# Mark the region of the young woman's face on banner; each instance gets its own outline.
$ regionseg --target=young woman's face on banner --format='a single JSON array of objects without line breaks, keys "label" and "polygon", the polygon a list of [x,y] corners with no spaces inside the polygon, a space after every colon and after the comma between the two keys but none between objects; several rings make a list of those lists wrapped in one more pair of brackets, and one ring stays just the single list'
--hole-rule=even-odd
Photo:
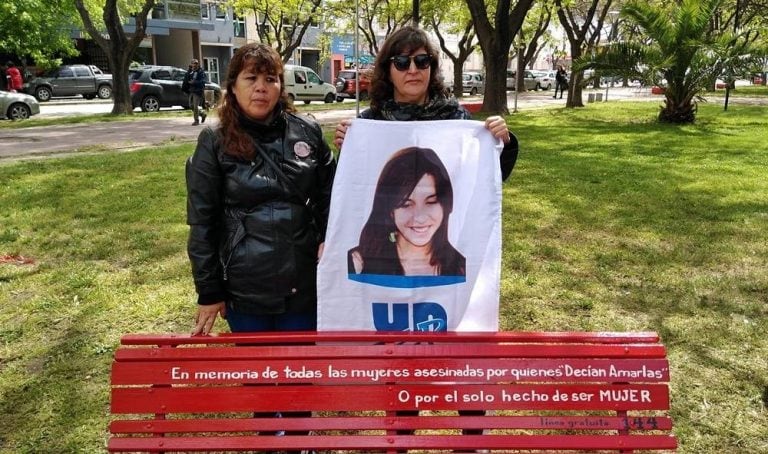
[{"label": "young woman's face on banner", "polygon": [[435,179],[432,175],[425,174],[419,181],[407,199],[393,211],[394,222],[401,237],[415,246],[425,246],[430,244],[433,236],[442,223],[444,214],[442,205],[437,197]]}]

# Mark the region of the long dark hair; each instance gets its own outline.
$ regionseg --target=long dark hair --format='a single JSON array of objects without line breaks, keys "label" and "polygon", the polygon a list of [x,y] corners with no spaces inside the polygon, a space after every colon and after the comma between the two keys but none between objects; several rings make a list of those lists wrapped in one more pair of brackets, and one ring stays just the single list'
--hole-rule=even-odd
[{"label": "long dark hair", "polygon": [[361,233],[358,250],[363,260],[363,273],[378,274],[404,274],[397,252],[395,243],[391,241],[390,234],[397,230],[392,214],[409,196],[424,175],[431,175],[435,181],[436,197],[443,210],[443,218],[431,241],[431,250],[430,265],[437,266],[440,275],[464,275],[464,259],[448,241],[448,220],[453,208],[453,193],[449,175],[436,153],[430,148],[408,147],[400,150],[391,157],[384,167],[378,179],[371,213]]},{"label": "long dark hair", "polygon": [[285,90],[284,77],[284,66],[281,58],[277,51],[268,45],[260,43],[251,43],[239,48],[232,57],[229,66],[225,86],[226,94],[219,112],[220,124],[220,132],[225,153],[247,159],[252,158],[254,153],[253,140],[240,124],[240,118],[245,116],[235,97],[234,88],[238,75],[246,70],[259,74],[264,73],[278,76],[281,84],[281,91],[276,110],[281,109],[288,112],[296,111]]},{"label": "long dark hair", "polygon": [[391,57],[403,54],[408,54],[422,47],[432,56],[431,69],[428,91],[429,97],[433,97],[437,94],[445,93],[445,87],[440,76],[440,56],[438,48],[434,45],[424,30],[413,26],[405,26],[391,34],[384,42],[379,50],[375,63],[370,90],[370,108],[377,113],[387,101],[394,98],[394,86],[390,78]]}]

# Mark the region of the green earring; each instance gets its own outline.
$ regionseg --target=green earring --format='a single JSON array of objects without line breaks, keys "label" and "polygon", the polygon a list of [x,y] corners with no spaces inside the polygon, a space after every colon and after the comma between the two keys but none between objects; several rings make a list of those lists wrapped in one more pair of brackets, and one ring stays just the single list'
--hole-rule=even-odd
[{"label": "green earring", "polygon": [[396,241],[396,233],[397,232],[393,231],[389,233],[388,238],[391,243],[395,243]]}]

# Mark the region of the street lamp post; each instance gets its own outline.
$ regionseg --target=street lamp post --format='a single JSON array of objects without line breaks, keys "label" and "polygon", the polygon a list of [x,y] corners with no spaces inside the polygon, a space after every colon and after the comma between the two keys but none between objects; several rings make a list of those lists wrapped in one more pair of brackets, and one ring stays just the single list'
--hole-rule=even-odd
[{"label": "street lamp post", "polygon": [[[607,43],[610,51],[610,46],[613,40],[615,30],[617,23],[614,19],[619,13],[618,11],[612,10],[608,12],[609,22],[611,26],[607,39]],[[604,101],[607,102],[609,89],[613,82],[613,75],[611,75],[610,80],[606,80],[606,86],[605,97]]]},{"label": "street lamp post", "polygon": [[[524,63],[523,58],[525,50],[525,43],[521,41],[518,48],[517,55],[515,82],[515,87],[514,104],[513,113],[518,113],[518,94],[520,90],[520,85],[518,82],[519,80],[523,80],[523,88],[524,86]],[[520,78],[522,74],[523,78]]]}]

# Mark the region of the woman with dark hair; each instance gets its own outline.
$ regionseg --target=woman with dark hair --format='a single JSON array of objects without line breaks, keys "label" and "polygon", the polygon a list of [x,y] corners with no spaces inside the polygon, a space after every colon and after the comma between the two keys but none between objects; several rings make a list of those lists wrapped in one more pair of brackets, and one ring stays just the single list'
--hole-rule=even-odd
[{"label": "woman with dark hair", "polygon": [[558,65],[558,68],[556,74],[556,83],[555,90],[553,98],[556,98],[558,90],[560,90],[560,99],[563,96],[564,90],[568,89],[568,80],[566,71],[562,65]]},{"label": "woman with dark hair", "polygon": [[[406,26],[391,34],[383,43],[376,58],[369,94],[370,98],[370,108],[360,112],[360,118],[378,120],[401,121],[418,121],[456,119],[471,119],[471,114],[464,108],[447,91],[441,80],[439,52],[423,30],[413,26]],[[518,155],[518,143],[516,137],[508,130],[505,120],[499,116],[490,116],[485,121],[485,125],[494,137],[503,141],[504,145],[500,159],[502,178],[506,179],[512,171]],[[341,148],[347,129],[351,126],[351,120],[344,120],[336,128],[334,142],[337,147]]]},{"label": "woman with dark hair", "polygon": [[279,54],[267,44],[249,44],[237,50],[229,65],[219,126],[215,129],[207,127],[200,133],[194,155],[187,161],[187,222],[190,226],[188,249],[198,300],[193,334],[209,334],[218,314],[225,318],[232,331],[316,330],[316,264],[322,252],[329,207],[331,187],[336,165],[319,126],[313,121],[297,115],[284,89],[284,66]]},{"label": "woman with dark hair", "polygon": [[359,245],[348,252],[348,267],[351,274],[375,274],[417,276],[466,276],[465,259],[448,241],[448,219],[453,207],[453,190],[448,173],[436,153],[432,149],[409,147],[396,152],[385,165],[378,180],[371,213],[361,233]]},{"label": "woman with dark hair", "polygon": [[[402,121],[453,120],[471,119],[471,114],[459,104],[455,97],[449,94],[441,81],[439,52],[423,30],[413,26],[406,26],[391,34],[382,45],[376,58],[370,90],[370,108],[360,112],[360,118],[377,120]],[[501,140],[504,144],[500,158],[500,163],[502,179],[506,179],[512,172],[518,156],[518,142],[516,137],[507,127],[505,120],[499,116],[490,116],[485,121],[485,126],[494,137]],[[341,150],[345,135],[352,122],[344,119],[335,129],[334,144]],[[483,414],[483,411],[459,411],[463,415]],[[468,428],[462,433],[471,434],[483,432]],[[404,415],[409,412],[397,412]]]}]

